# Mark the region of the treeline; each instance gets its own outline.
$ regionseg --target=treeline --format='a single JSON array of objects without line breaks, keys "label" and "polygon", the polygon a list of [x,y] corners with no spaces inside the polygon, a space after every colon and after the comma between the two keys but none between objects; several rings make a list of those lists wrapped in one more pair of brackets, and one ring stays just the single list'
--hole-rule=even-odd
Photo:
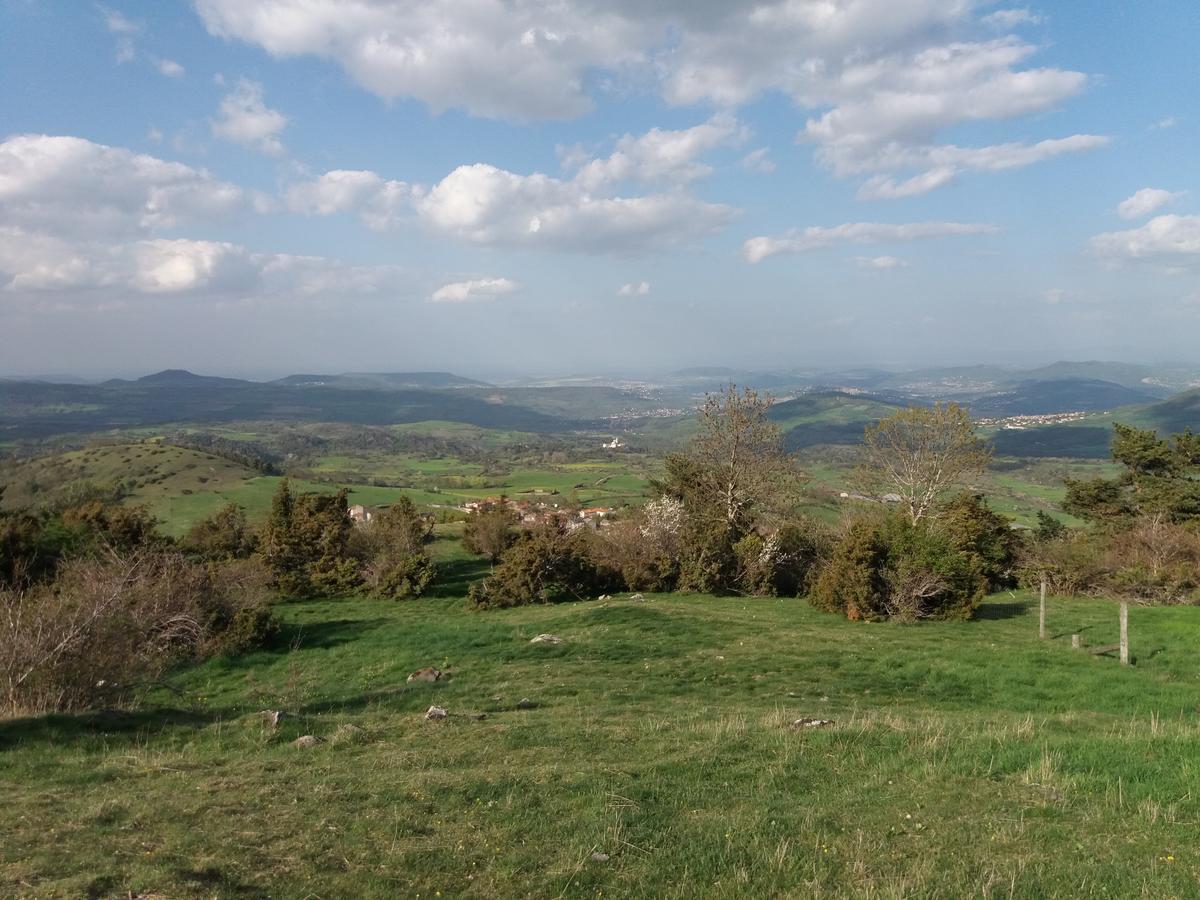
[{"label": "treeline", "polygon": [[833,527],[796,513],[803,478],[785,452],[779,431],[768,418],[769,399],[731,389],[710,399],[700,413],[701,431],[688,450],[668,457],[657,500],[596,531],[563,519],[524,529],[504,505],[481,508],[467,518],[466,547],[493,560],[492,574],[469,589],[472,605],[483,608],[569,601],[621,590],[808,597],[813,606],[860,620],[970,619],[988,592],[1048,580],[1052,589],[1065,594],[1093,594],[1160,603],[1200,602],[1200,440],[1188,432],[1165,440],[1150,432],[1117,426],[1112,455],[1125,469],[1117,478],[1068,483],[1064,511],[1088,520],[1090,527],[1075,530],[1043,512],[1037,529],[1016,529],[1010,520],[991,509],[983,496],[963,488],[991,462],[991,448],[977,437],[967,412],[954,404],[904,409],[866,430],[858,478],[866,503]]},{"label": "treeline", "polygon": [[[868,445],[878,457],[875,470],[897,502],[877,505],[838,527],[830,527],[797,513],[804,479],[785,450],[779,428],[768,418],[769,398],[732,389],[710,398],[700,412],[701,431],[687,451],[668,456],[657,499],[600,530],[580,528],[566,520],[521,530],[504,506],[481,508],[468,519],[465,538],[468,548],[489,555],[495,563],[490,576],[470,589],[471,603],[482,608],[572,600],[616,590],[786,596],[809,595],[815,605],[857,619],[969,618],[988,591],[1016,584],[1020,539],[977,494],[949,492],[956,482],[987,464],[987,448],[975,438],[967,413],[955,406],[908,410],[868,434]],[[891,457],[903,457],[909,465],[899,467]]]},{"label": "treeline", "polygon": [[261,443],[252,441],[234,441],[208,432],[176,432],[165,436],[165,443],[185,449],[195,450],[233,462],[254,470],[263,475],[282,475],[282,460]]}]

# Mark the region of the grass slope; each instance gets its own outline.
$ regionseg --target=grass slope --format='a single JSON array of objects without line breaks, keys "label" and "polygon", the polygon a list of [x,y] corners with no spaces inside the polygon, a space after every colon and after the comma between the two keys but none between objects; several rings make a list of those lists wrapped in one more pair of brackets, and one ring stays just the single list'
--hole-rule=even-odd
[{"label": "grass slope", "polygon": [[[1070,650],[1069,633],[1080,632],[1094,645],[1113,640],[1117,614],[1108,603],[1055,600],[1050,612],[1051,641],[1038,642],[1029,597],[994,596],[975,622],[904,627],[854,624],[816,613],[801,601],[675,596],[469,614],[457,595],[400,604],[352,600],[282,606],[289,630],[278,649],[183,671],[140,712],[0,721],[0,786],[6,801],[0,856],[0,894],[28,896],[651,896],[1186,897],[1200,892],[1195,824],[1200,815],[1195,608],[1135,609],[1131,617],[1136,668]],[[458,595],[479,564],[458,557],[450,539],[438,546],[452,580],[436,593]],[[405,684],[407,672],[434,663],[452,674],[438,684]],[[264,732],[258,713],[268,707],[290,713],[277,733]],[[830,728],[794,731],[786,726],[800,715],[834,720]],[[333,739],[311,750],[295,749],[289,741],[308,732]],[[561,646],[530,645],[530,637],[547,630],[567,639]],[[450,708],[450,719],[427,722],[422,713],[432,702]],[[364,733],[334,737],[349,723]]]}]

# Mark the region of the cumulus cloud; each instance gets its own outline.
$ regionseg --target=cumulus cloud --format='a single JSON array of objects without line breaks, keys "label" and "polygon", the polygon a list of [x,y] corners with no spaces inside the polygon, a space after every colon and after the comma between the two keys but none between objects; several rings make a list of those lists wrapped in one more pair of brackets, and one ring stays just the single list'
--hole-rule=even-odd
[{"label": "cumulus cloud", "polygon": [[847,223],[830,227],[815,226],[802,229],[794,229],[781,236],[763,236],[748,239],[743,246],[743,255],[748,262],[757,263],[771,256],[783,253],[802,253],[822,249],[841,244],[868,244],[901,242],[950,236],[997,234],[998,230],[995,225],[932,221],[903,224],[871,223]]},{"label": "cumulus cloud", "polygon": [[241,78],[234,89],[221,100],[216,119],[211,120],[211,128],[214,136],[237,143],[268,155],[278,156],[283,154],[284,148],[278,134],[286,127],[288,120],[284,114],[265,106],[262,84]]},{"label": "cumulus cloud", "polygon": [[359,170],[334,170],[325,173],[314,180],[295,184],[287,189],[284,196],[285,205],[291,211],[309,215],[324,216],[347,212],[355,213],[372,229],[381,230],[394,223],[406,206],[410,195],[410,186],[404,182],[384,179],[374,172]]},{"label": "cumulus cloud", "polygon": [[909,267],[909,263],[904,260],[894,256],[885,255],[876,257],[856,257],[855,260],[857,267],[861,268],[879,271],[883,271]]},{"label": "cumulus cloud", "polygon": [[[718,230],[737,214],[731,207],[700,201],[687,190],[688,184],[711,170],[699,157],[712,148],[740,140],[744,129],[730,116],[718,116],[696,127],[674,131],[654,129],[640,136],[624,135],[609,156],[591,157],[579,146],[560,150],[567,173],[562,178],[541,173],[520,174],[483,163],[460,166],[431,187],[386,179],[374,172],[335,170],[285,189],[283,203],[289,210],[316,216],[352,211],[377,230],[395,223],[407,210],[431,230],[477,244],[600,252],[628,252],[683,243]],[[625,188],[651,185],[660,188],[659,192],[625,195]]]},{"label": "cumulus cloud", "polygon": [[1162,189],[1144,188],[1139,190],[1119,204],[1117,208],[1118,215],[1124,219],[1130,220],[1142,218],[1184,197],[1184,192],[1170,192]]},{"label": "cumulus cloud", "polygon": [[200,169],[71,136],[22,135],[0,142],[0,288],[9,296],[37,297],[46,294],[101,306],[129,296],[199,296],[250,298],[283,298],[321,294],[343,296],[379,290],[401,283],[401,272],[394,267],[352,267],[328,259],[255,252],[234,243],[169,236],[179,228],[216,222],[247,206],[246,193]]},{"label": "cumulus cloud", "polygon": [[584,86],[586,72],[592,67],[609,67],[638,58],[645,43],[641,25],[603,7],[566,2],[549,4],[527,0],[474,0],[466,6],[458,0],[356,0],[350,4],[337,0],[270,0],[251,4],[238,0],[195,0],[196,7],[211,34],[256,44],[278,58],[311,54],[337,61],[360,85],[384,98],[416,97],[437,111],[459,106],[477,115],[520,120],[575,117],[591,107]]},{"label": "cumulus cloud", "polygon": [[[668,130],[654,128],[639,136],[627,134],[618,140],[614,152],[608,157],[591,160],[582,165],[574,179],[582,186],[594,189],[623,181],[687,183],[710,175],[713,169],[697,159],[704,153],[717,147],[743,140],[747,132],[731,115],[719,114],[706,122],[688,129]],[[568,163],[580,160],[581,154],[578,150],[567,153]]]},{"label": "cumulus cloud", "polygon": [[115,243],[62,237],[0,225],[0,290],[30,296],[44,294],[71,295],[84,301],[133,295],[256,299],[369,294],[405,284],[403,272],[395,266],[349,266],[327,258],[253,252],[235,243],[184,239],[152,239]]},{"label": "cumulus cloud", "polygon": [[627,283],[621,286],[617,291],[617,296],[625,297],[640,296],[645,296],[650,293],[651,287],[649,282],[644,280],[639,282]]},{"label": "cumulus cloud", "polygon": [[542,174],[520,175],[482,163],[457,168],[415,202],[419,217],[435,230],[478,244],[577,250],[588,252],[631,251],[680,243],[718,230],[732,219],[735,211],[728,206],[703,202],[681,190],[631,197],[595,195],[588,185],[577,180],[564,180]]},{"label": "cumulus cloud", "polygon": [[1102,259],[1110,263],[1148,262],[1172,268],[1188,268],[1200,265],[1200,215],[1160,215],[1138,228],[1101,234],[1091,240],[1091,249]]},{"label": "cumulus cloud", "polygon": [[[1028,145],[964,148],[940,145],[938,134],[957,125],[1046,113],[1083,91],[1090,80],[1084,73],[1030,63],[1038,47],[1006,32],[1041,20],[1027,8],[1004,8],[985,13],[977,0],[731,0],[719,3],[564,0],[551,4],[530,0],[372,0],[274,0],[250,5],[240,0],[193,0],[210,33],[260,46],[277,57],[314,55],[335,61],[365,88],[385,98],[414,97],[439,110],[457,106],[477,115],[522,120],[575,117],[589,109],[588,76],[598,69],[653,86],[673,105],[709,104],[729,110],[773,91],[789,96],[801,110],[816,110],[799,133],[838,176],[878,178],[863,194],[872,198],[906,197],[946,184],[962,171],[997,171],[1103,145],[1102,137],[1079,135]],[[982,158],[1006,155],[1005,165],[988,165]],[[613,164],[637,166],[624,158]]]},{"label": "cumulus cloud", "polygon": [[240,188],[217,179],[204,170],[72,136],[20,135],[0,143],[0,223],[61,233],[121,235],[172,228],[183,224],[223,217],[243,206],[244,196]]},{"label": "cumulus cloud", "polygon": [[518,284],[510,279],[501,277],[490,277],[446,284],[434,291],[430,298],[433,303],[459,303],[489,301],[496,297],[512,293],[518,289]]}]

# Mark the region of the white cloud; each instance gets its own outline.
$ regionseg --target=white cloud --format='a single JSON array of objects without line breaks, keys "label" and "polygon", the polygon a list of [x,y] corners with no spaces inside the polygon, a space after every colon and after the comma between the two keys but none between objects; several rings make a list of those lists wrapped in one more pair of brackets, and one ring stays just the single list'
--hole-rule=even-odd
[{"label": "white cloud", "polygon": [[725,205],[705,203],[680,190],[634,197],[596,196],[586,185],[541,174],[521,175],[484,164],[458,167],[415,202],[420,219],[436,230],[474,243],[575,250],[589,252],[630,251],[681,243],[718,230],[731,220],[736,211]]},{"label": "white cloud", "polygon": [[180,64],[173,60],[162,58],[154,59],[154,65],[162,75],[172,78],[181,78],[185,76],[186,72],[185,68]]},{"label": "white cloud", "polygon": [[1142,218],[1184,197],[1184,192],[1170,192],[1162,189],[1144,188],[1139,190],[1119,204],[1117,208],[1118,215],[1122,218],[1129,220]]},{"label": "white cloud", "polygon": [[811,227],[801,230],[796,228],[778,237],[764,236],[748,239],[743,246],[743,254],[748,262],[757,263],[771,256],[783,253],[803,253],[840,244],[867,244],[901,242],[949,236],[984,235],[998,233],[994,225],[932,221],[900,224],[872,223],[847,223],[831,227]]},{"label": "white cloud", "polygon": [[1108,263],[1146,262],[1174,268],[1185,268],[1200,265],[1200,215],[1162,215],[1154,218],[1139,228],[1101,234],[1091,240],[1092,251]]},{"label": "white cloud", "polygon": [[406,287],[404,272],[395,266],[348,266],[327,258],[253,252],[233,243],[182,239],[153,239],[116,243],[59,237],[10,226],[0,226],[0,288],[9,294],[36,297],[41,295],[72,296],[82,303],[98,304],[129,295],[288,300],[313,296],[347,297]]},{"label": "white cloud", "polygon": [[855,257],[856,265],[860,268],[883,271],[909,267],[909,263],[904,260],[894,256],[885,255],[876,257]]},{"label": "white cloud", "polygon": [[1156,130],[1160,130],[1172,128],[1178,124],[1179,120],[1177,117],[1171,116],[1159,120],[1152,124],[1151,129]]},{"label": "white cloud", "polygon": [[490,277],[446,284],[434,291],[430,298],[433,303],[457,303],[489,301],[498,296],[510,294],[518,289],[518,284],[508,278]]},{"label": "white cloud", "polygon": [[[687,191],[687,184],[711,171],[698,157],[710,149],[739,140],[743,130],[732,117],[720,116],[692,128],[676,131],[654,129],[640,136],[624,135],[609,156],[590,158],[582,148],[559,148],[565,167],[575,172],[571,177],[516,173],[483,163],[460,166],[431,187],[386,180],[376,172],[335,170],[310,181],[295,184],[284,191],[284,205],[292,211],[313,215],[355,212],[372,228],[382,229],[396,222],[405,210],[436,232],[477,244],[600,252],[633,252],[650,248],[681,244],[720,229],[737,213],[728,206],[700,201]],[[662,185],[662,192],[622,197],[617,188],[633,183]]]},{"label": "white cloud", "polygon": [[[802,110],[819,111],[800,132],[838,177],[874,176],[881,180],[865,190],[864,197],[905,197],[945,184],[963,171],[996,171],[1102,145],[1103,139],[1083,134],[1040,144],[969,148],[939,145],[939,133],[962,123],[1001,120],[1046,113],[1083,91],[1090,80],[1084,73],[1029,63],[1039,48],[1006,31],[1041,20],[1026,8],[985,9],[990,5],[974,0],[730,0],[723,2],[555,0],[263,0],[192,0],[211,34],[259,45],[277,57],[314,55],[338,62],[360,85],[384,98],[415,97],[438,111],[457,106],[477,115],[522,120],[575,117],[589,109],[588,78],[601,70],[626,83],[655,88],[673,105],[706,104],[729,110],[773,91],[786,95]],[[638,168],[631,152],[620,146],[608,164]],[[987,165],[978,155],[1008,155],[1007,165]],[[682,166],[673,173],[684,178],[704,170]]]},{"label": "white cloud", "polygon": [[1009,9],[1001,9],[984,16],[981,20],[984,25],[1001,31],[1015,28],[1024,25],[1036,25],[1042,22],[1043,18],[1026,8],[1013,8]]},{"label": "white cloud", "polygon": [[592,67],[608,67],[636,59],[645,42],[640,25],[598,5],[494,0],[403,0],[388,3],[381,0],[267,0],[253,4],[238,0],[194,0],[198,11],[211,34],[257,44],[276,57],[315,55],[337,61],[360,85],[384,98],[416,97],[437,111],[459,106],[477,115],[520,120],[575,117],[591,106],[584,88],[584,76]]},{"label": "white cloud", "polygon": [[1067,292],[1059,288],[1053,288],[1043,292],[1041,298],[1043,302],[1049,305],[1060,305],[1067,297]]},{"label": "white cloud", "polygon": [[407,204],[411,190],[409,185],[400,181],[385,180],[375,172],[358,170],[334,170],[325,173],[315,180],[292,185],[285,191],[284,202],[289,210],[303,214],[324,216],[345,212],[354,212],[372,229],[381,230],[393,224]]},{"label": "white cloud", "polygon": [[769,159],[769,148],[759,148],[747,154],[739,161],[739,165],[745,169],[765,174],[773,173],[776,169],[775,163]]},{"label": "white cloud", "polygon": [[881,151],[870,166],[890,170],[898,169],[925,168],[923,172],[900,182],[886,175],[873,176],[864,183],[857,194],[860,199],[896,199],[923,194],[949,183],[965,171],[1000,171],[1023,167],[1057,156],[1099,148],[1111,142],[1106,136],[1075,135],[1067,138],[1045,140],[1035,144],[1013,143],[976,148],[964,148],[952,145],[917,147],[892,146]]},{"label": "white cloud", "polygon": [[[665,130],[654,128],[639,137],[627,134],[618,140],[615,151],[606,158],[590,160],[582,165],[575,177],[579,185],[594,189],[624,181],[684,183],[708,176],[712,170],[710,166],[698,161],[698,157],[711,149],[742,140],[747,132],[731,115],[720,114],[704,123],[684,130]],[[567,153],[568,163],[580,159],[579,150]]]},{"label": "white cloud", "polygon": [[636,283],[627,283],[621,286],[617,291],[617,296],[627,297],[638,296],[645,296],[650,293],[651,287],[649,282],[644,280]]},{"label": "white cloud", "polygon": [[268,155],[278,156],[283,154],[284,148],[278,136],[288,123],[287,117],[265,105],[262,84],[241,78],[234,89],[221,100],[217,117],[211,123],[212,132],[216,136],[257,150]]},{"label": "white cloud", "polygon": [[118,235],[174,228],[181,224],[223,217],[241,207],[245,198],[240,188],[218,180],[204,170],[71,136],[19,135],[0,143],[0,223],[67,234]]},{"label": "white cloud", "polygon": [[116,39],[115,59],[119,63],[125,63],[133,61],[136,56],[135,39],[143,30],[142,25],[128,18],[118,11],[103,6],[99,6],[106,28]]}]

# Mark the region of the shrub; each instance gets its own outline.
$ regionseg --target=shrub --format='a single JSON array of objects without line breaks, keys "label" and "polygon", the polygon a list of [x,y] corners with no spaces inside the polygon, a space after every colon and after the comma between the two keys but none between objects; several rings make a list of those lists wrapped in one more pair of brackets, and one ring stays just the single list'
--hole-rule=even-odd
[{"label": "shrub", "polygon": [[464,524],[463,545],[468,552],[478,555],[487,556],[492,563],[496,563],[504,552],[515,543],[519,535],[517,515],[508,508],[503,499],[497,503],[484,503],[469,514]]},{"label": "shrub", "polygon": [[894,516],[875,520],[866,519],[853,522],[821,570],[812,591],[811,602],[819,608],[843,614],[853,620],[969,619],[987,592],[987,580],[977,557],[958,549],[945,535],[923,523],[913,524]]},{"label": "shrub", "polygon": [[408,498],[402,496],[395,504],[376,515],[372,521],[354,530],[351,545],[353,553],[364,561],[363,580],[369,592],[375,596],[390,599],[408,599],[420,596],[432,581],[436,570],[424,547],[433,537],[433,526],[429,518],[420,514]]},{"label": "shrub", "polygon": [[885,575],[888,552],[886,538],[879,523],[868,520],[859,520],[852,523],[819,573],[810,597],[813,605],[828,612],[841,613],[853,620],[883,618],[888,588]]},{"label": "shrub", "polygon": [[350,543],[353,526],[348,514],[347,493],[343,490],[334,495],[311,493],[293,495],[287,478],[282,481],[273,499],[271,512],[263,532],[260,551],[273,576],[274,587],[285,597],[328,596],[345,593],[360,585],[358,561],[350,553]]},{"label": "shrub", "polygon": [[365,568],[363,581],[372,596],[396,600],[411,599],[421,596],[432,582],[435,572],[434,565],[425,553],[410,554],[391,552],[384,552],[374,558]]},{"label": "shrub", "polygon": [[256,549],[258,542],[257,536],[249,525],[244,510],[235,503],[229,503],[213,515],[194,524],[182,541],[183,546],[191,552],[205,559],[214,560],[241,559],[249,557]]},{"label": "shrub", "polygon": [[263,598],[246,574],[190,563],[181,554],[144,550],[76,560],[63,566],[55,583],[23,591],[0,591],[0,701],[8,713],[75,709],[129,700],[175,664],[225,652],[238,653],[261,645],[274,637],[275,625]]},{"label": "shrub", "polygon": [[809,588],[818,567],[828,554],[829,544],[826,533],[814,523],[791,523],[766,536],[753,533],[741,539],[733,548],[738,561],[738,584],[744,593],[769,596],[797,596]]},{"label": "shrub", "polygon": [[469,603],[478,608],[510,607],[524,605],[553,603],[592,598],[605,591],[617,589],[620,583],[617,573],[599,566],[587,552],[586,538],[582,534],[569,532],[557,525],[547,525],[526,532],[503,555],[491,575],[483,581],[472,584],[469,593]]},{"label": "shrub", "polygon": [[939,507],[934,527],[956,548],[969,556],[987,579],[989,588],[995,590],[1015,586],[1017,579],[1016,573],[1022,546],[1022,538],[1011,526],[1011,521],[991,510],[982,495],[964,492]]},{"label": "shrub", "polygon": [[596,532],[590,532],[589,554],[600,567],[619,573],[627,590],[662,592],[674,590],[678,584],[680,572],[679,549],[684,520],[683,503],[668,497],[650,502],[627,518],[613,522]]}]

